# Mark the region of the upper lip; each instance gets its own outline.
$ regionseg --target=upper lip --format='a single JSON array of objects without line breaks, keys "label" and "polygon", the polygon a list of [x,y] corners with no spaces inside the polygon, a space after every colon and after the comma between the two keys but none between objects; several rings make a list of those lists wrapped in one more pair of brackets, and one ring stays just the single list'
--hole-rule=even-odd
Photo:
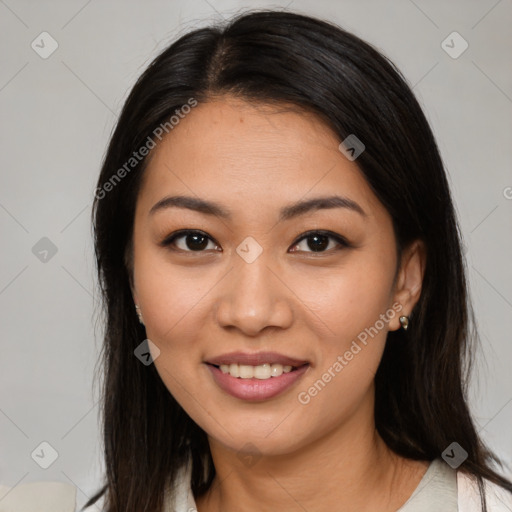
[{"label": "upper lip", "polygon": [[287,365],[297,367],[308,363],[308,361],[290,357],[274,352],[260,352],[256,353],[238,352],[230,352],[232,353],[223,354],[209,359],[204,362],[217,366],[227,364],[241,364],[255,366],[261,365],[265,363]]}]

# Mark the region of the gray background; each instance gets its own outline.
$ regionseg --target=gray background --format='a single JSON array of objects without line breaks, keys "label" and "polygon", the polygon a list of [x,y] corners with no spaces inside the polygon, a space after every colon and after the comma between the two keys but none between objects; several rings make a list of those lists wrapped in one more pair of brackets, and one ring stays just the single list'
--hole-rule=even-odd
[{"label": "gray background", "polygon": [[[471,392],[471,404],[482,436],[508,464],[512,464],[512,381],[511,377],[512,347],[512,178],[511,167],[512,103],[511,38],[512,1],[328,1],[249,2],[229,0],[151,1],[45,1],[0,0],[1,65],[0,70],[0,113],[1,117],[0,192],[1,265],[0,272],[1,349],[0,370],[0,483],[9,486],[41,480],[54,480],[76,484],[79,507],[98,488],[103,468],[99,440],[97,390],[93,386],[94,367],[101,341],[101,329],[94,326],[94,310],[98,307],[90,224],[90,209],[99,168],[115,119],[131,86],[155,54],[178,35],[249,8],[284,7],[332,20],[377,46],[397,64],[411,84],[432,125],[448,171],[466,246],[471,290],[482,338],[482,348]],[[41,469],[30,456],[43,440],[51,444],[60,456],[48,469]],[[450,57],[440,44],[455,30],[470,44],[457,59]],[[30,45],[46,30],[60,46],[45,60]],[[41,253],[48,245],[43,236],[52,241],[58,252]],[[460,50],[460,41],[444,43]]]}]

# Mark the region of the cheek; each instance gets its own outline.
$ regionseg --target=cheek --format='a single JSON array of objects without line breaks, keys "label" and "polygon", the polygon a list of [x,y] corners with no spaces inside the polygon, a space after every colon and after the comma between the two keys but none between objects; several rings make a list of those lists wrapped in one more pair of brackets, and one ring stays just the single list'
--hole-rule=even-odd
[{"label": "cheek", "polygon": [[202,279],[190,276],[185,270],[160,263],[154,258],[140,258],[136,285],[140,302],[143,306],[143,312],[147,338],[157,345],[160,352],[154,363],[162,381],[173,396],[194,419],[199,419],[204,412],[204,403],[197,411],[198,403],[192,397],[201,395],[200,390],[195,387],[200,380],[198,373],[207,369],[201,367],[201,338],[200,333],[204,320],[203,316],[207,309],[206,293],[211,286]]},{"label": "cheek", "polygon": [[318,358],[316,366],[298,391],[297,399],[309,413],[306,419],[312,430],[318,429],[318,422],[324,428],[344,422],[348,418],[363,404],[368,403],[365,399],[371,391],[375,375],[384,351],[388,329],[388,321],[383,321],[381,315],[387,318],[389,295],[389,281],[378,282],[370,276],[358,272],[348,273],[331,280],[328,286],[323,287],[322,306],[318,314],[329,329],[329,337],[319,336],[316,354]]},{"label": "cheek", "polygon": [[332,269],[322,277],[317,274],[310,279],[303,279],[297,280],[297,295],[302,298],[308,307],[325,326],[327,337],[339,340],[338,349],[342,349],[344,345],[378,322],[377,329],[387,331],[387,325],[383,327],[379,317],[390,309],[390,300],[392,296],[393,262],[370,254],[354,253],[354,257],[340,268]]},{"label": "cheek", "polygon": [[181,267],[167,263],[159,256],[141,254],[136,263],[135,285],[140,302],[143,308],[143,312],[147,333],[162,342],[170,338],[177,340],[185,338],[179,332],[195,322],[193,318],[201,313],[205,300],[205,296],[214,283],[210,283],[212,275],[207,275],[199,269]]},{"label": "cheek", "polygon": [[[310,283],[309,296],[313,302],[309,305],[328,328],[328,336],[318,336],[317,366],[301,388],[303,394],[301,404],[310,401],[318,416],[332,412],[344,416],[356,407],[370,389],[384,350],[390,320],[394,317],[395,313],[390,307],[390,301],[395,264],[392,252],[387,259],[381,251],[356,254],[344,267],[331,272],[320,282]],[[308,292],[305,288],[300,293]]]},{"label": "cheek", "polygon": [[198,267],[188,268],[169,264],[162,255],[148,252],[139,254],[136,264],[135,284],[140,302],[142,306],[147,338],[157,346],[160,352],[154,363],[161,378],[168,390],[192,417],[199,415],[204,406],[197,411],[193,409],[199,404],[190,397],[201,396],[201,389],[197,387],[198,383],[209,377],[207,368],[203,364],[205,335],[204,330],[205,319],[211,314],[211,305],[209,293],[220,278],[215,272],[206,272]]}]

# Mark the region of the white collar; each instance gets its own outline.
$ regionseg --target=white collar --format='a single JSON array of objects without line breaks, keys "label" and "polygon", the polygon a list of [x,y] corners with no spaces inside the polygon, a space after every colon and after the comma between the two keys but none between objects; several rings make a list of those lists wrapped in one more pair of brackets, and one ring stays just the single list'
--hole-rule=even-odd
[{"label": "white collar", "polygon": [[[187,464],[186,466],[182,467],[178,474],[175,487],[176,491],[174,502],[167,498],[165,512],[197,512],[196,505],[190,484],[191,480],[191,465]],[[457,470],[457,499],[459,512],[481,512],[480,497],[478,486],[475,479]],[[485,483],[487,503],[489,512],[508,512],[512,511],[512,494],[508,492],[499,486],[489,481],[484,479]]]}]

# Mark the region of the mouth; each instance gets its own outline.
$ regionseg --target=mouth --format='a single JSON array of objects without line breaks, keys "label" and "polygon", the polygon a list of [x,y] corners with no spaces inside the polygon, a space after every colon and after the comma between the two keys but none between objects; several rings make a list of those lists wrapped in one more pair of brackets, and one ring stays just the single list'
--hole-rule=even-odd
[{"label": "mouth", "polygon": [[247,401],[261,401],[269,399],[278,395],[289,389],[303,376],[310,366],[310,362],[270,352],[252,354],[239,352],[227,354],[210,359],[204,362],[209,369],[214,381],[220,389],[232,396]]},{"label": "mouth", "polygon": [[264,363],[256,366],[252,365],[234,363],[228,364],[222,364],[218,365],[207,363],[221,371],[223,374],[227,374],[234,378],[243,379],[253,379],[266,380],[279,377],[284,374],[296,371],[303,366],[308,366],[310,363],[305,363],[298,366],[289,365],[285,365],[277,363]]}]

